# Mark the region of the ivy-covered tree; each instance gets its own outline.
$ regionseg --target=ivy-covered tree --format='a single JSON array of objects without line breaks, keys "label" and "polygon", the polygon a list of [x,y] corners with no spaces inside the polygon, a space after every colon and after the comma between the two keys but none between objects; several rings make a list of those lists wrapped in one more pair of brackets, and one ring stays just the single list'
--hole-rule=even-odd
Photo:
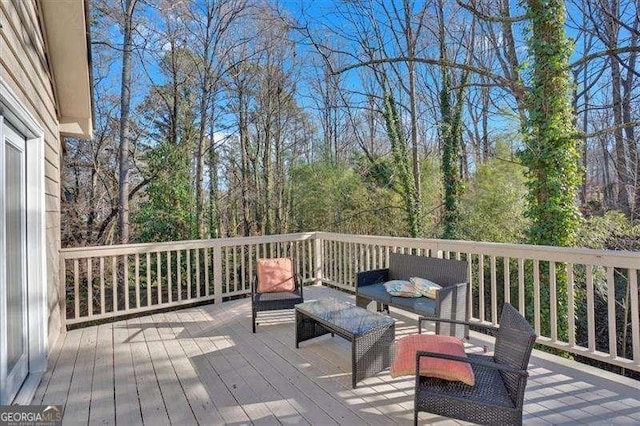
[{"label": "ivy-covered tree", "polygon": [[532,221],[528,240],[534,244],[561,246],[573,246],[576,242],[576,233],[580,224],[580,213],[574,200],[581,182],[580,157],[580,140],[576,129],[570,94],[571,86],[569,59],[572,51],[572,45],[565,32],[566,7],[564,0],[526,0],[532,30],[528,42],[531,59],[531,89],[527,98],[528,120],[525,136],[525,149],[522,153],[522,162],[528,169],[528,209],[526,214]]},{"label": "ivy-covered tree", "polygon": [[407,143],[398,111],[395,99],[388,89],[384,86],[384,108],[383,113],[385,120],[386,128],[391,148],[391,152],[404,203],[410,236],[415,238],[423,235],[423,230],[424,224],[421,204],[417,188],[415,182],[411,173],[409,153],[407,147]]},{"label": "ivy-covered tree", "polygon": [[[556,246],[575,246],[581,216],[576,203],[576,196],[581,182],[580,157],[580,139],[574,123],[575,119],[570,99],[571,83],[569,60],[572,50],[572,44],[565,34],[566,6],[564,0],[526,0],[527,10],[531,25],[531,32],[528,42],[531,59],[531,88],[527,98],[528,120],[525,129],[525,149],[522,154],[522,162],[528,169],[528,208],[526,214],[531,220],[528,238],[531,243]],[[567,339],[567,325],[566,270],[557,264],[553,272],[550,265],[542,264],[540,270],[542,282],[551,281],[551,273],[556,272],[556,305],[558,329],[552,330],[550,307],[545,304],[551,298],[549,286],[541,286],[541,300],[545,302],[541,308],[541,327],[544,334],[557,332],[561,339]],[[533,294],[533,289],[529,288],[528,294]]]}]

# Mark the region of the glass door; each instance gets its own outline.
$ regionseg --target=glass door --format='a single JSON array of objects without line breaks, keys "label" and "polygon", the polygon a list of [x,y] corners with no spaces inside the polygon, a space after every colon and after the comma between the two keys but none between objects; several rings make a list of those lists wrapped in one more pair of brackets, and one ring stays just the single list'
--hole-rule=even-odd
[{"label": "glass door", "polygon": [[26,260],[26,202],[25,137],[0,120],[2,140],[0,159],[0,223],[3,228],[0,233],[0,243],[3,247],[4,258],[0,260],[5,265],[0,265],[0,306],[0,405],[11,403],[25,380],[28,370],[28,338]]}]

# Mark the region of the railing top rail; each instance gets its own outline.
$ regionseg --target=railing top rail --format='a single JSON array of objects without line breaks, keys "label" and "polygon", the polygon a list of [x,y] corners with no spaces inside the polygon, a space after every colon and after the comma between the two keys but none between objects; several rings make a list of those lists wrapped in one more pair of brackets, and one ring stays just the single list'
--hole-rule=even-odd
[{"label": "railing top rail", "polygon": [[76,259],[81,258],[115,256],[129,254],[136,254],[160,252],[175,250],[180,250],[255,244],[284,242],[301,241],[313,239],[316,233],[305,233],[285,234],[264,236],[238,237],[214,239],[181,241],[167,242],[114,245],[105,246],[83,247],[61,249],[60,254],[63,259]]},{"label": "railing top rail", "polygon": [[549,261],[640,269],[640,252],[557,247],[532,245],[433,239],[345,234],[320,232],[299,233],[263,236],[241,237],[154,243],[68,248],[59,250],[64,259],[111,256],[160,252],[172,250],[179,250],[267,243],[301,241],[318,238],[344,242],[428,249],[438,251],[448,251],[516,258],[533,259]]},{"label": "railing top rail", "polygon": [[465,253],[493,255],[503,257],[520,258],[581,264],[594,264],[625,268],[640,269],[640,252],[606,250],[578,248],[485,242],[479,242],[455,240],[425,239],[398,237],[342,234],[321,232],[316,232],[316,238],[329,239],[346,242],[368,244],[396,246],[411,248],[424,248],[439,251],[449,251]]}]

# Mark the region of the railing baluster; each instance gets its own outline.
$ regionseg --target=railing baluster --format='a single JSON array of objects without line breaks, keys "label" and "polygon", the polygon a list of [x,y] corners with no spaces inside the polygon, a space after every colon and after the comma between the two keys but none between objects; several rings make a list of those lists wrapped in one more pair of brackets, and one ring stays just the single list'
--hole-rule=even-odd
[{"label": "railing baluster", "polygon": [[341,284],[346,285],[348,284],[347,273],[347,243],[343,243],[341,244],[342,248],[342,275]]},{"label": "railing baluster", "polygon": [[232,248],[233,258],[233,275],[232,273],[234,283],[234,287],[235,291],[237,291],[241,288],[239,288],[239,284],[237,270],[237,246],[233,246]]},{"label": "railing baluster", "polygon": [[473,319],[473,261],[471,253],[467,253],[466,256],[467,263],[467,267],[468,271],[467,271],[469,283],[468,284],[468,317]]},{"label": "railing baluster", "polygon": [[537,335],[540,336],[540,283],[539,264],[539,260],[535,259],[533,267],[534,267],[534,329]]},{"label": "railing baluster", "polygon": [[[225,245],[224,250],[224,264],[225,278],[226,292],[228,293],[232,292],[229,271],[229,247]],[[273,253],[273,244],[271,244],[270,251],[271,249],[271,253]]]},{"label": "railing baluster", "polygon": [[[208,297],[210,293],[209,278],[209,248],[204,248],[204,270],[205,292],[205,297]],[[244,275],[244,255],[243,257],[243,277]]]},{"label": "railing baluster", "polygon": [[368,243],[365,247],[365,264],[366,262],[365,270],[371,270],[370,253],[370,246]]},{"label": "railing baluster", "polygon": [[123,263],[123,281],[124,301],[125,311],[128,311],[130,309],[129,304],[129,270],[128,255],[124,255],[122,259]]},{"label": "railing baluster", "polygon": [[191,257],[191,249],[187,249],[186,251],[187,281],[187,299],[191,299],[192,297],[192,290]]},{"label": "railing baluster", "polygon": [[246,245],[242,245],[238,247],[240,247],[241,275],[241,281],[240,279],[242,289],[245,290],[248,288],[247,285],[245,278],[247,276],[246,273],[246,265],[245,257],[246,259],[245,251]]},{"label": "railing baluster", "polygon": [[104,261],[104,257],[100,257],[100,311],[102,315],[104,315],[106,311],[105,304],[106,306],[105,295],[105,276]]},{"label": "railing baluster", "polygon": [[585,265],[586,269],[586,277],[587,299],[587,312],[588,334],[588,348],[591,353],[595,352],[595,334],[594,295],[593,270],[593,265]]},{"label": "railing baluster", "polygon": [[331,248],[331,259],[330,257],[331,265],[331,275],[330,279],[335,282],[336,280],[337,282],[337,266],[336,257],[337,247],[337,243],[336,241],[332,241]]},{"label": "railing baluster", "polygon": [[162,305],[162,296],[161,275],[161,252],[157,252],[156,255],[156,272],[157,278],[157,293],[158,305]]},{"label": "railing baluster", "polygon": [[197,298],[201,297],[201,293],[200,272],[200,249],[195,249],[195,261],[196,267],[195,271],[196,275],[196,296]]},{"label": "railing baluster", "polygon": [[607,267],[607,276],[606,280],[607,288],[608,323],[609,351],[611,358],[617,358],[617,344],[616,321],[616,311],[615,288],[615,281],[614,277],[615,267]]},{"label": "railing baluster", "polygon": [[301,275],[303,282],[307,277],[307,259],[307,241],[302,242],[301,259],[302,263],[301,267],[301,269],[299,272]]},{"label": "railing baluster", "polygon": [[[254,256],[253,255],[254,250],[255,250],[257,254],[257,246],[249,246],[249,272],[248,274],[249,280],[252,281],[255,273],[253,263]],[[249,285],[250,289],[252,284],[251,282],[250,282]]]},{"label": "railing baluster", "polygon": [[74,270],[74,319],[79,318],[80,314],[80,297],[79,274],[79,260],[75,258],[73,264]]},{"label": "railing baluster", "polygon": [[524,263],[524,259],[518,257],[517,261],[518,265],[518,297],[519,311],[521,315],[525,316],[526,311],[525,310],[525,290],[524,267],[525,269]]},{"label": "railing baluster", "polygon": [[136,253],[134,263],[135,261],[135,294],[136,308],[140,308],[140,281],[139,270],[140,266],[139,255],[140,254]]},{"label": "railing baluster", "polygon": [[570,347],[575,347],[575,298],[574,300],[575,282],[573,264],[571,263],[567,263],[567,290],[568,332],[568,342]]},{"label": "railing baluster", "polygon": [[173,302],[173,282],[172,278],[171,257],[171,251],[167,251],[166,254],[166,260],[167,282],[167,290],[168,302],[171,303]]},{"label": "railing baluster", "polygon": [[505,303],[511,303],[510,291],[511,293],[510,272],[510,258],[506,257],[503,257],[503,273],[504,295],[504,299]]},{"label": "railing baluster", "polygon": [[93,291],[92,262],[92,258],[87,258],[87,313],[89,318],[93,317]]},{"label": "railing baluster", "polygon": [[213,248],[213,267],[214,289],[214,300],[216,304],[222,303],[223,298],[222,289],[222,265],[221,246],[216,244]]},{"label": "railing baluster", "polygon": [[117,280],[117,257],[112,255],[112,312],[118,312],[118,293],[117,289],[118,285]]},{"label": "railing baluster", "polygon": [[151,282],[151,267],[150,252],[146,252],[146,280],[147,302],[147,307],[151,306],[152,304]]},{"label": "railing baluster", "polygon": [[485,298],[484,275],[484,255],[480,253],[478,257],[479,279],[479,317],[480,321],[486,321],[485,310]]},{"label": "railing baluster", "polygon": [[551,338],[552,342],[557,342],[557,320],[558,316],[557,307],[557,294],[556,271],[556,262],[549,262],[549,278],[550,308],[550,326]]},{"label": "railing baluster", "polygon": [[640,311],[640,307],[638,299],[638,270],[634,269],[628,269],[631,299],[631,312],[632,338],[633,360],[636,366],[640,366],[640,320],[639,315]]},{"label": "railing baluster", "polygon": [[181,254],[181,250],[177,250],[176,254],[177,274],[177,278],[176,276],[177,281],[176,285],[178,294],[178,301],[182,301],[183,298],[182,293],[182,271]]},{"label": "railing baluster", "polygon": [[315,284],[321,284],[324,276],[324,266],[323,261],[325,256],[323,250],[325,249],[324,245],[324,241],[316,236],[314,240],[314,252],[313,256],[314,264],[314,274]]},{"label": "railing baluster", "polygon": [[492,323],[494,326],[498,324],[498,313],[497,293],[496,260],[496,256],[491,256],[490,261],[490,270],[491,278],[490,276],[491,284],[491,309]]}]

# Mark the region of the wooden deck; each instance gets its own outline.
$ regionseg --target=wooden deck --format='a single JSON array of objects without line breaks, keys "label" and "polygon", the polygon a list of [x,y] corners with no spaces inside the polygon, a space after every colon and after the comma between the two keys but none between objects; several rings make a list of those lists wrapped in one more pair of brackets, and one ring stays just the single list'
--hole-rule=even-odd
[{"label": "wooden deck", "polygon": [[[413,378],[392,379],[387,371],[360,382],[357,389],[351,389],[350,344],[341,338],[326,336],[301,344],[300,349],[295,349],[293,319],[292,313],[263,313],[257,335],[252,334],[250,299],[243,299],[221,304],[186,309],[70,331],[60,339],[50,356],[50,366],[37,391],[33,404],[63,404],[65,424],[173,425],[250,424],[374,425],[411,424],[413,417]],[[554,356],[534,351],[526,395],[524,424],[640,424],[640,383]],[[396,337],[417,332],[415,316],[392,310],[392,315],[397,318]],[[324,287],[305,287],[305,300],[330,297],[353,300],[353,296]],[[457,424],[452,420],[421,413],[421,422],[432,424]],[[468,349],[480,351],[485,342],[475,334]]]}]

